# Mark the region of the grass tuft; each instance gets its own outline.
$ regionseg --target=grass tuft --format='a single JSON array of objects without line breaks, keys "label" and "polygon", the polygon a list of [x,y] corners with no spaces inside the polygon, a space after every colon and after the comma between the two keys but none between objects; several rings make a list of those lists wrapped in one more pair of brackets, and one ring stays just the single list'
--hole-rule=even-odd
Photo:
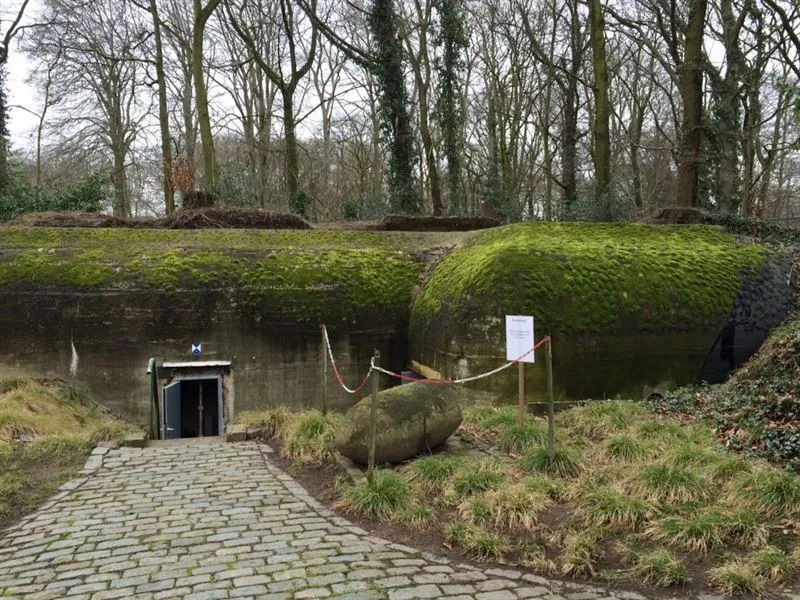
[{"label": "grass tuft", "polygon": [[248,428],[259,429],[263,430],[266,438],[279,437],[285,433],[285,429],[292,417],[292,414],[288,408],[283,406],[279,406],[261,411],[244,411],[236,415],[236,420],[237,424],[243,425]]},{"label": "grass tuft", "polygon": [[605,446],[605,452],[612,460],[620,462],[631,462],[642,458],[648,454],[649,448],[629,435],[619,435],[609,439]]},{"label": "grass tuft", "polygon": [[774,517],[782,517],[789,518],[800,515],[800,476],[773,469],[764,469],[751,474],[744,477],[733,493],[737,497],[748,507],[758,512]]},{"label": "grass tuft", "polygon": [[472,494],[489,491],[498,488],[505,483],[507,478],[506,474],[498,464],[491,460],[485,460],[477,462],[462,469],[457,472],[453,480],[453,488],[457,496],[461,498]]},{"label": "grass tuft", "polygon": [[427,507],[418,506],[409,508],[402,513],[400,517],[401,521],[413,529],[417,529],[419,530],[426,529],[433,523],[435,515],[433,511]]},{"label": "grass tuft", "polygon": [[751,566],[737,558],[709,571],[709,581],[717,591],[729,596],[751,594],[755,596],[760,596],[764,588],[764,581]]},{"label": "grass tuft", "polygon": [[457,470],[461,463],[459,459],[454,457],[440,456],[426,456],[413,462],[408,474],[408,479],[419,484],[422,488],[429,492],[439,490],[448,482]]},{"label": "grass tuft", "polygon": [[697,501],[707,497],[709,492],[707,484],[694,470],[659,463],[638,468],[631,481],[631,486],[634,492],[643,497],[654,502],[671,504]]},{"label": "grass tuft", "polygon": [[563,575],[574,576],[587,576],[596,574],[596,565],[598,556],[600,535],[598,530],[590,528],[568,535],[564,544],[564,548],[561,558],[561,570]]},{"label": "grass tuft", "polygon": [[551,458],[546,447],[539,447],[526,454],[520,461],[520,465],[522,469],[528,472],[539,472],[560,477],[567,478],[574,477],[580,473],[583,469],[581,462],[570,450],[562,449],[556,449]]},{"label": "grass tuft", "polygon": [[723,545],[726,540],[728,529],[728,522],[722,513],[714,509],[707,509],[700,511],[691,511],[685,514],[667,516],[658,520],[647,528],[646,535],[655,540],[666,543],[681,550],[696,552],[705,555],[710,551]]},{"label": "grass tuft", "polygon": [[483,561],[488,560],[497,561],[501,560],[508,550],[508,546],[503,536],[490,532],[478,527],[473,530],[470,535],[467,536],[462,545],[469,556],[479,561]]},{"label": "grass tuft", "polygon": [[527,421],[524,426],[520,427],[518,423],[504,427],[500,435],[498,443],[499,447],[504,451],[510,454],[520,454],[545,443],[547,432],[541,425],[535,422]]},{"label": "grass tuft", "polygon": [[681,560],[670,551],[661,549],[639,555],[636,559],[633,571],[635,577],[647,584],[658,587],[666,587],[688,583],[690,580],[688,568]]},{"label": "grass tuft", "polygon": [[792,573],[792,561],[790,556],[786,554],[783,550],[775,546],[769,545],[761,548],[749,556],[747,561],[757,575],[768,579],[774,582],[782,582],[788,580]]},{"label": "grass tuft", "polygon": [[644,500],[633,498],[613,488],[606,486],[592,486],[582,495],[587,504],[581,511],[582,521],[590,526],[599,527],[604,527],[613,532],[634,532],[648,517],[653,511],[652,505]]},{"label": "grass tuft", "polygon": [[286,456],[304,462],[330,463],[334,461],[335,457],[334,443],[336,426],[342,416],[330,414],[324,416],[317,409],[290,416],[283,426],[281,437],[283,444],[283,452]]},{"label": "grass tuft", "polygon": [[346,512],[386,520],[408,509],[411,497],[406,481],[394,471],[388,470],[375,470],[372,482],[365,479],[345,489],[337,505]]},{"label": "grass tuft", "polygon": [[495,526],[511,530],[521,530],[530,531],[534,529],[537,523],[537,514],[550,504],[550,499],[543,493],[531,491],[521,484],[516,484],[488,492],[484,495],[486,507],[488,511],[488,517]]},{"label": "grass tuft", "polygon": [[600,440],[627,430],[648,414],[646,408],[639,403],[623,401],[615,401],[603,402],[597,401],[571,410],[558,415],[560,424],[570,429],[581,436],[596,440]]}]

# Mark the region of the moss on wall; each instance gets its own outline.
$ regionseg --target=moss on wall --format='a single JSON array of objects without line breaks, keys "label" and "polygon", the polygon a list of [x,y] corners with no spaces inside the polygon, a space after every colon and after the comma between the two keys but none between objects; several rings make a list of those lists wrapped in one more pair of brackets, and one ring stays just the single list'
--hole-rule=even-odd
[{"label": "moss on wall", "polygon": [[657,226],[622,224],[539,224],[512,225],[478,234],[440,261],[417,297],[413,307],[411,325],[412,347],[420,342],[441,347],[452,340],[457,324],[491,321],[499,331],[505,314],[534,314],[537,332],[554,331],[565,333],[700,330],[722,325],[741,286],[741,277],[763,263],[768,251],[760,246],[738,243],[732,236],[718,229],[700,226]]},{"label": "moss on wall", "polygon": [[459,240],[464,234],[444,234],[322,231],[216,230],[168,231],[160,230],[24,228],[0,227],[0,288],[17,289],[26,286],[109,290],[152,289],[178,300],[196,296],[192,291],[219,293],[239,310],[250,310],[285,320],[330,321],[364,318],[365,313],[378,313],[407,320],[412,288],[423,269],[422,251]]}]

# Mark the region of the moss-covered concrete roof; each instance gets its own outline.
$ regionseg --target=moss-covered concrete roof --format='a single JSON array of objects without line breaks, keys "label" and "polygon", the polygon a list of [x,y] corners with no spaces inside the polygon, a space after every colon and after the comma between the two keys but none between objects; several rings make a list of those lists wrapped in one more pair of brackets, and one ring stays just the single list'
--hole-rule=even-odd
[{"label": "moss-covered concrete roof", "polygon": [[407,313],[413,286],[424,267],[423,253],[429,249],[455,243],[469,234],[449,233],[253,230],[155,230],[1,227],[0,232],[0,290],[31,288],[67,290],[156,290],[162,294],[178,296],[192,290],[213,291],[225,294],[236,305],[243,308],[270,306],[273,314],[284,314],[289,319],[328,320],[353,319],[366,310]]},{"label": "moss-covered concrete roof", "polygon": [[719,326],[726,318],[741,284],[740,276],[763,263],[768,252],[763,246],[742,243],[720,229],[702,226],[654,226],[634,224],[540,223],[512,225],[480,233],[441,260],[418,295],[412,310],[412,331],[429,339],[432,330],[451,331],[461,322],[467,330],[471,321],[494,318],[499,323],[506,314],[534,314],[538,331],[583,332],[661,331]]}]

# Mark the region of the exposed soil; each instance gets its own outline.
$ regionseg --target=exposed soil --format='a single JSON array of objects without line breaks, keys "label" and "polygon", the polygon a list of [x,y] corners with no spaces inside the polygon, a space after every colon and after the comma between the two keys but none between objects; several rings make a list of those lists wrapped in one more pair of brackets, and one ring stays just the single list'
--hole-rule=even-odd
[{"label": "exposed soil", "polygon": [[23,443],[16,442],[14,451],[7,463],[12,467],[4,470],[3,476],[14,477],[25,477],[26,483],[19,492],[15,493],[8,504],[8,510],[0,513],[0,530],[5,529],[36,509],[52,495],[61,484],[75,477],[86,461],[89,453],[77,455],[73,453],[67,453],[63,455],[49,455],[33,458],[24,452]]}]

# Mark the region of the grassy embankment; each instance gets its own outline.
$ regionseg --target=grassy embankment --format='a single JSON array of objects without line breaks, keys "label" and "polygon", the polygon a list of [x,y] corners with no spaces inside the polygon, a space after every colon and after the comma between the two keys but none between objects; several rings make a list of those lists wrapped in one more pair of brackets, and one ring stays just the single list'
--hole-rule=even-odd
[{"label": "grassy embankment", "polygon": [[0,527],[7,525],[34,509],[53,493],[60,484],[74,477],[83,465],[93,446],[100,441],[120,439],[130,430],[130,426],[121,421],[111,420],[104,416],[77,390],[59,381],[0,377]]}]

